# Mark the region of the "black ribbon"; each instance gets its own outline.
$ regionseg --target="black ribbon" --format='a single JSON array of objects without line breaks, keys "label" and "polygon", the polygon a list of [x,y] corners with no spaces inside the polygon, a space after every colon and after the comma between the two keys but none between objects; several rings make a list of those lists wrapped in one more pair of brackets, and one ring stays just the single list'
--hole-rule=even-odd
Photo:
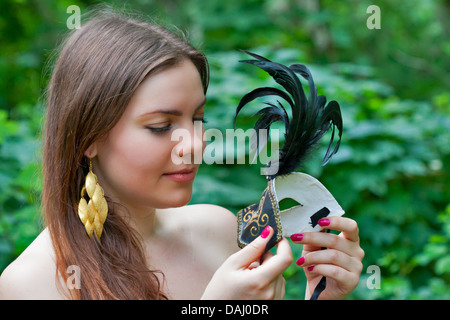
[{"label": "black ribbon", "polygon": [[[314,290],[313,294],[311,296],[310,300],[317,300],[319,296],[326,287],[326,277],[324,276],[323,275],[321,279]],[[330,229],[326,229],[325,232],[329,233],[330,231]],[[321,250],[325,250],[326,248],[327,247],[322,247]]]}]

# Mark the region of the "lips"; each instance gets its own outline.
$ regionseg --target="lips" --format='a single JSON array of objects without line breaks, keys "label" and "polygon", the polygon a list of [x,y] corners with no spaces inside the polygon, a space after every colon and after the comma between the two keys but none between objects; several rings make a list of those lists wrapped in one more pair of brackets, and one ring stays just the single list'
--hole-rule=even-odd
[{"label": "lips", "polygon": [[185,168],[180,170],[163,174],[163,176],[164,176],[176,182],[189,182],[195,179],[195,168]]},{"label": "lips", "polygon": [[191,173],[196,169],[194,168],[186,168],[184,169],[172,172],[166,173],[165,174],[165,175],[180,174],[186,174]]}]

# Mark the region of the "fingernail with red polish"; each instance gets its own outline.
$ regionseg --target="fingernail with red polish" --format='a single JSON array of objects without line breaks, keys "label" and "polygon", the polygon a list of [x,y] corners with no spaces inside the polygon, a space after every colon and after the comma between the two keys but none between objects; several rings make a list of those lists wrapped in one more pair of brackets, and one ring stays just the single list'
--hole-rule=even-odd
[{"label": "fingernail with red polish", "polygon": [[294,234],[290,236],[290,239],[293,241],[302,241],[303,237],[303,234]]},{"label": "fingernail with red polish", "polygon": [[270,230],[269,226],[266,226],[263,231],[262,230],[261,236],[263,239],[267,238],[268,234],[269,236]]},{"label": "fingernail with red polish", "polygon": [[330,220],[326,218],[323,218],[318,220],[318,224],[323,227],[324,226],[328,226],[330,224]]},{"label": "fingernail with red polish", "polygon": [[305,259],[304,257],[300,257],[296,262],[297,265],[300,266],[304,263]]},{"label": "fingernail with red polish", "polygon": [[313,271],[314,267],[315,266],[310,266],[306,268],[308,269],[306,270],[310,271]]}]

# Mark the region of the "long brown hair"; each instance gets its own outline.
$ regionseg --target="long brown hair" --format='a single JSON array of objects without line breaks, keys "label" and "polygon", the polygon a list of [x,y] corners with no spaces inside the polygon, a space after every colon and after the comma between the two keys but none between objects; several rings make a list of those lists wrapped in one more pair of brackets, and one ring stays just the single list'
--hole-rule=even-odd
[{"label": "long brown hair", "polygon": [[[185,39],[158,25],[148,23],[139,18],[109,9],[101,9],[91,13],[80,29],[71,33],[62,44],[47,91],[47,110],[44,136],[42,205],[56,257],[58,287],[71,299],[166,299],[157,271],[149,269],[140,239],[123,218],[116,213],[118,205],[108,201],[109,212],[104,227],[101,244],[95,237],[89,238],[77,214],[77,205],[80,199],[80,192],[89,168],[88,160],[83,154],[92,143],[106,135],[118,121],[139,84],[153,73],[175,65],[184,59],[190,59],[197,68],[201,77],[205,94],[208,86],[208,64],[204,55],[187,43]],[[67,268],[72,265],[79,267],[81,278],[81,289],[67,290],[62,282],[68,280]]]}]

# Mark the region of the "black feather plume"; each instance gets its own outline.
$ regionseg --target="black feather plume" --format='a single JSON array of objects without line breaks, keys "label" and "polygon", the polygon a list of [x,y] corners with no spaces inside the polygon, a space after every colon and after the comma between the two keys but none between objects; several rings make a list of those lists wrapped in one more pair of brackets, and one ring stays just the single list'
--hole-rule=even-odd
[{"label": "black feather plume", "polygon": [[[306,66],[299,64],[294,64],[288,67],[247,51],[243,51],[258,60],[247,60],[239,61],[254,65],[264,70],[278,83],[283,87],[285,91],[271,87],[258,88],[244,95],[237,108],[234,120],[235,126],[238,114],[245,105],[258,98],[266,96],[278,96],[288,103],[292,110],[292,119],[290,120],[282,104],[278,101],[278,106],[271,103],[266,103],[267,107],[254,114],[260,116],[254,127],[257,133],[261,129],[269,129],[272,122],[281,121],[285,124],[285,141],[280,153],[277,173],[267,177],[272,178],[290,173],[300,166],[309,152],[328,130],[332,127],[332,133],[329,145],[321,165],[327,164],[333,155],[338,151],[342,135],[343,122],[339,104],[333,100],[326,105],[326,96],[317,96],[317,90],[310,72]],[[305,94],[300,80],[296,73],[309,82],[309,99]],[[338,131],[338,140],[332,150],[336,127]],[[260,150],[258,141],[257,156]]]}]

